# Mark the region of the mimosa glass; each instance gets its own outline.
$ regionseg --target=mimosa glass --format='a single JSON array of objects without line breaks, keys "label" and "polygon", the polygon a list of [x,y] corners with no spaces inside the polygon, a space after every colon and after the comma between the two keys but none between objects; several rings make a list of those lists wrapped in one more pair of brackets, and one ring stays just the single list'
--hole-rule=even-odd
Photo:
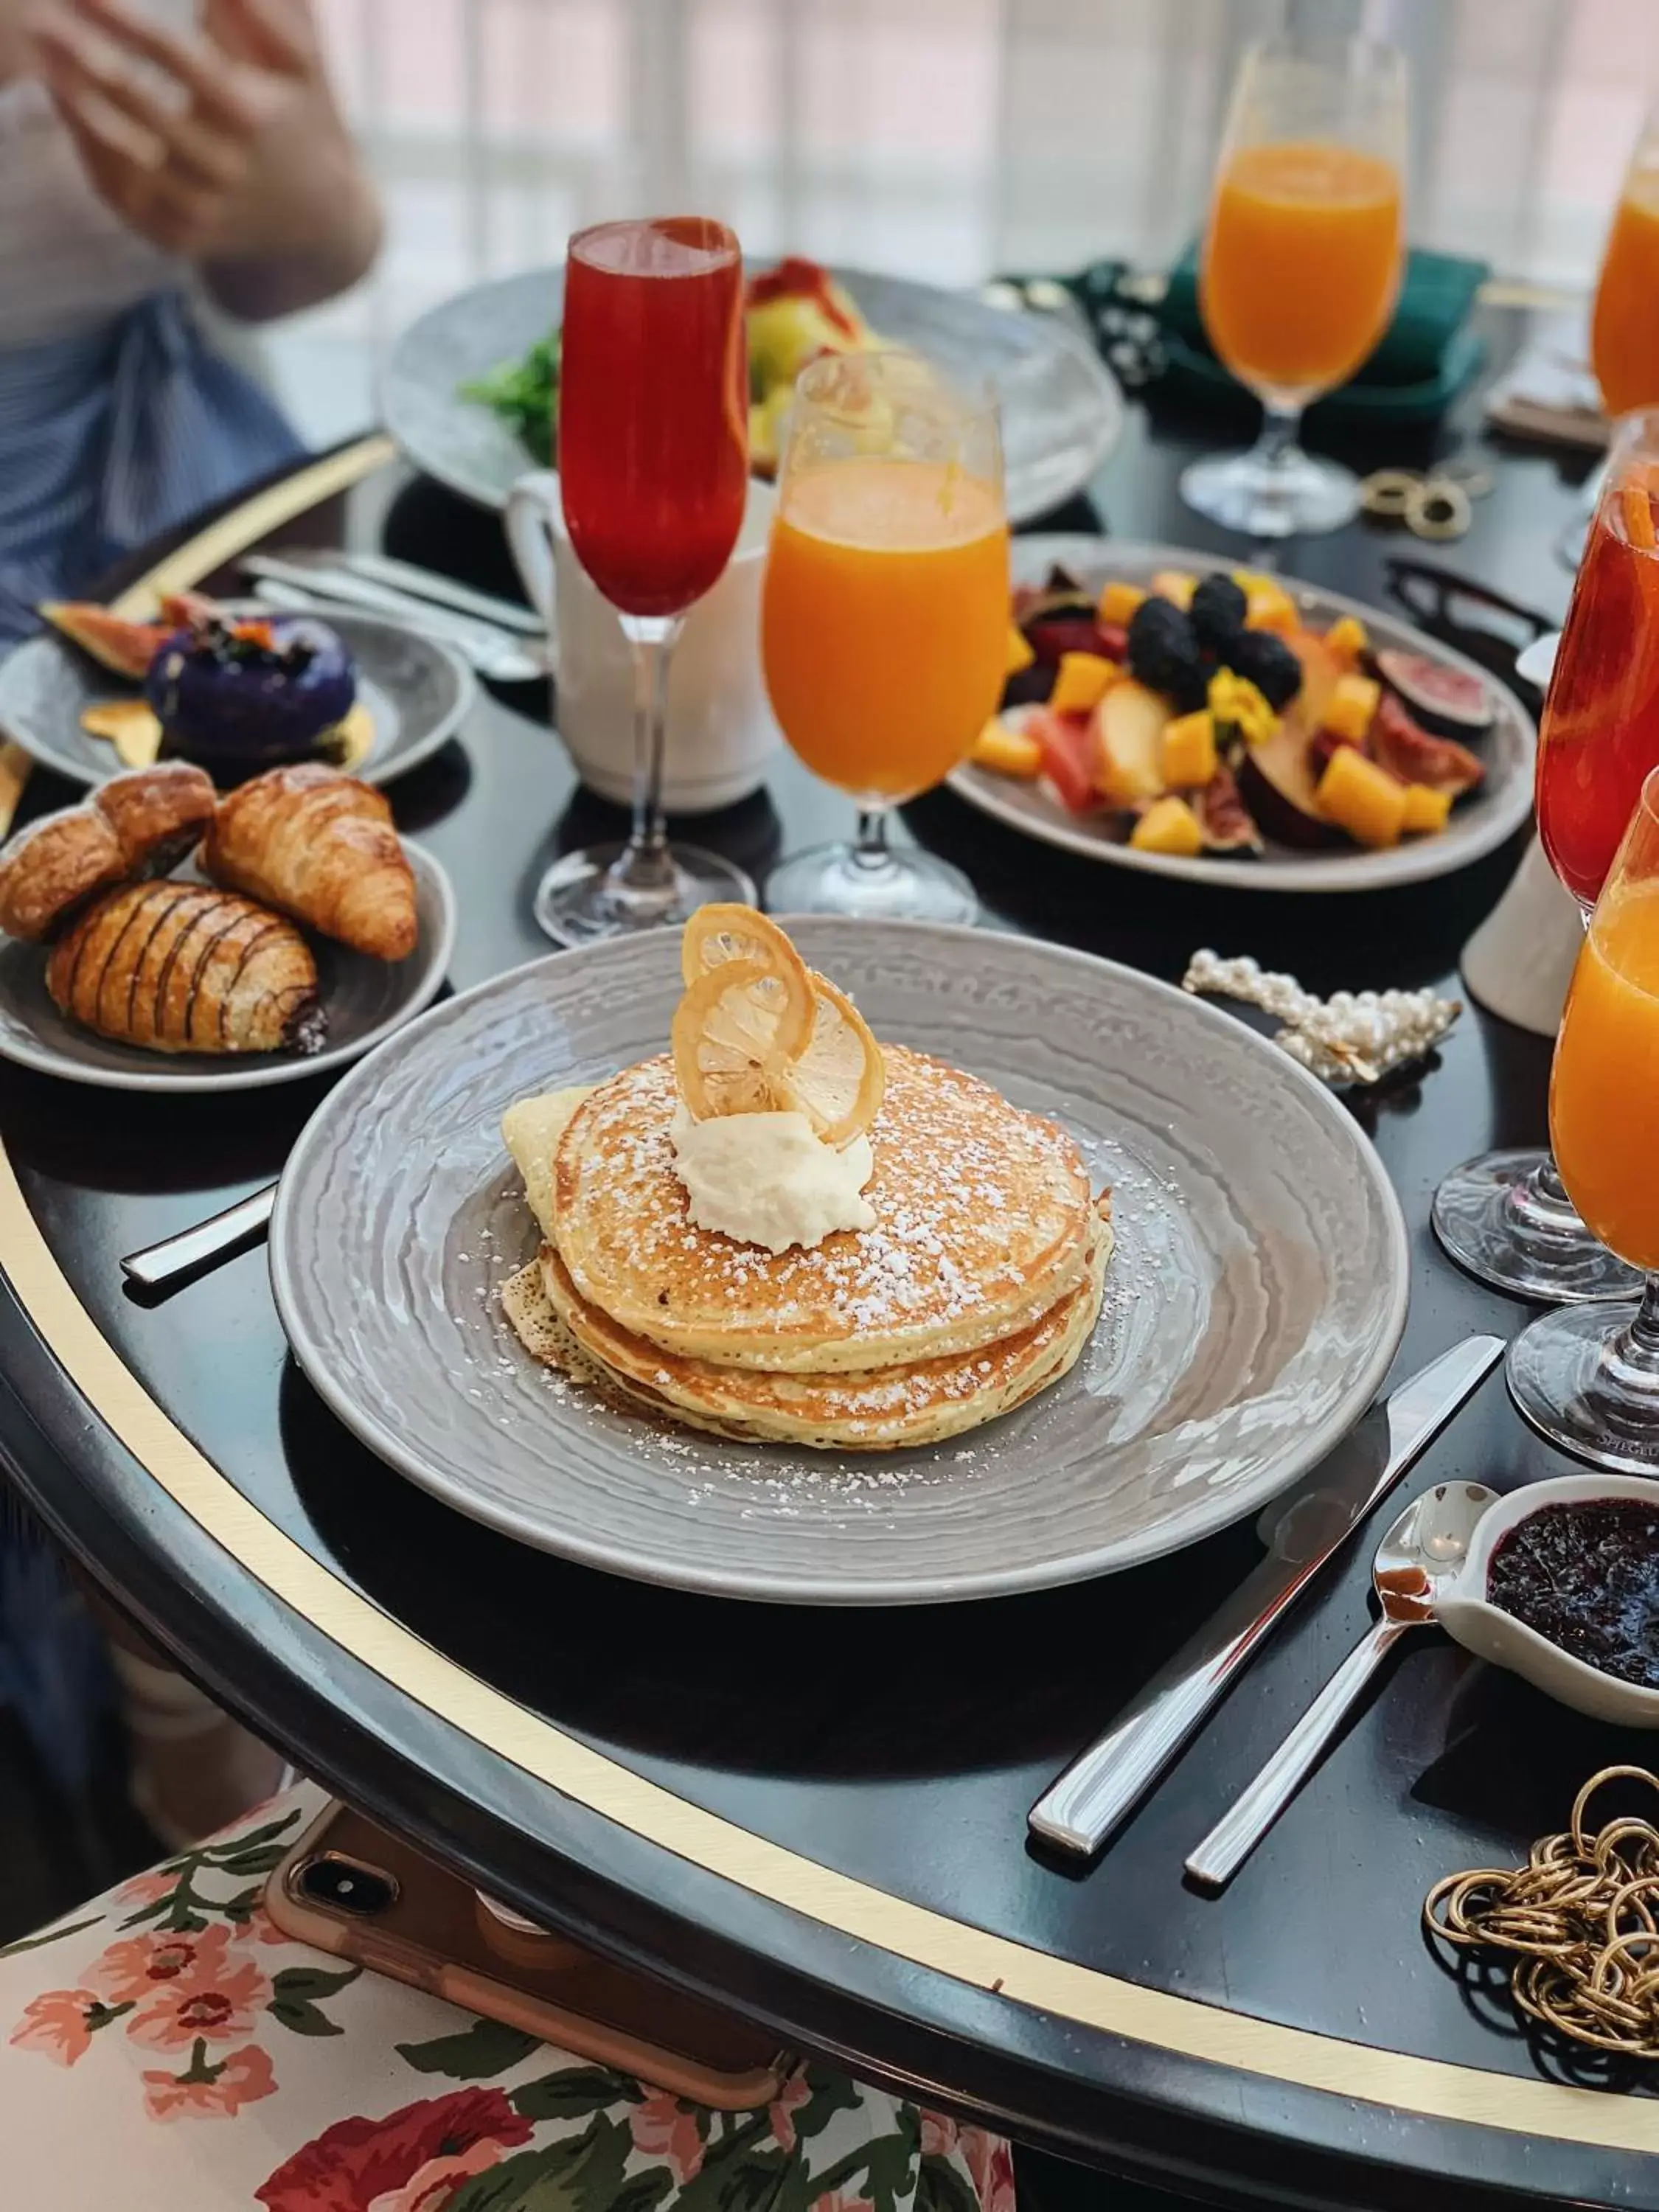
[{"label": "mimosa glass", "polygon": [[1552,1136],[1563,1182],[1588,1227],[1646,1279],[1640,1304],[1608,1300],[1558,1311],[1533,1324],[1511,1346],[1507,1368],[1511,1392],[1522,1414],[1549,1440],[1598,1468],[1659,1474],[1659,772],[1649,776],[1594,914],[1572,981],[1554,1059],[1550,1106]]},{"label": "mimosa glass", "polygon": [[[1588,917],[1602,889],[1649,772],[1659,765],[1659,409],[1621,419],[1555,660],[1541,725],[1536,780],[1536,813],[1540,840],[1550,863]],[[1581,1224],[1547,1152],[1490,1154],[1454,1170],[1435,1194],[1433,1224],[1447,1250],[1472,1273],[1514,1294],[1553,1303],[1601,1299],[1634,1290],[1632,1271]]]},{"label": "mimosa glass", "polygon": [[[1590,322],[1590,359],[1606,412],[1610,417],[1659,405],[1659,110],[1650,113],[1632,155],[1603,252]],[[1567,566],[1577,568],[1588,544],[1590,523],[1604,483],[1606,472],[1598,472],[1589,488],[1583,516],[1564,527],[1556,547]]]},{"label": "mimosa glass", "polygon": [[964,757],[1001,696],[1010,583],[997,408],[987,391],[964,392],[912,355],[878,352],[821,358],[798,380],[763,593],[763,659],[772,708],[791,747],[813,772],[848,794],[859,810],[858,841],[788,859],[768,880],[767,901],[773,908],[960,922],[975,918],[977,898],[961,872],[926,852],[892,849],[886,836],[890,810],[938,783]]},{"label": "mimosa glass", "polygon": [[740,246],[728,228],[704,217],[677,216],[602,223],[571,238],[566,274],[556,448],[566,526],[575,557],[618,614],[634,653],[635,687],[635,783],[631,834],[624,845],[566,854],[544,876],[533,902],[537,921],[556,940],[568,945],[684,920],[708,900],[753,900],[750,879],[720,855],[666,841],[661,800],[669,663],[687,611],[720,577],[740,533],[747,489],[747,385]]},{"label": "mimosa glass", "polygon": [[1364,362],[1385,330],[1398,292],[1403,255],[1402,173],[1407,139],[1404,60],[1393,48],[1370,40],[1329,34],[1305,9],[1283,35],[1248,52],[1235,89],[1201,252],[1199,301],[1207,333],[1219,359],[1264,404],[1263,431],[1248,453],[1206,459],[1184,471],[1181,489],[1188,504],[1214,521],[1259,538],[1333,530],[1358,512],[1358,489],[1352,471],[1303,453],[1297,441],[1301,414],[1312,399],[1343,383]]},{"label": "mimosa glass", "polygon": [[1643,408],[1659,406],[1659,117],[1650,116],[1632,158],[1604,252],[1591,319],[1591,363],[1607,415],[1616,416]]}]

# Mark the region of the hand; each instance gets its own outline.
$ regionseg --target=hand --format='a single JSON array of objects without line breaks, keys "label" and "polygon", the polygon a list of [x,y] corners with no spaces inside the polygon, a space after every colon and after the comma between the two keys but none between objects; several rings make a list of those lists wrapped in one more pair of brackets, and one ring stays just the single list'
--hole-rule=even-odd
[{"label": "hand", "polygon": [[96,191],[131,228],[165,251],[207,264],[305,260],[322,280],[304,288],[318,298],[352,280],[366,267],[378,241],[379,212],[330,88],[307,0],[208,0],[202,33],[187,37],[131,14],[120,0],[54,0],[30,25],[42,75]]}]

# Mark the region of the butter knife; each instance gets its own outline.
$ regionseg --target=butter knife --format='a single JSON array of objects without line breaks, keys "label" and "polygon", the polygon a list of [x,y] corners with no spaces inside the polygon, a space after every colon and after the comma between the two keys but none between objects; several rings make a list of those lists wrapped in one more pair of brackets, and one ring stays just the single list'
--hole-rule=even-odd
[{"label": "butter knife", "polygon": [[207,1219],[119,1260],[125,1278],[143,1290],[155,1292],[171,1288],[253,1243],[268,1231],[278,1186],[273,1182]]},{"label": "butter knife", "polygon": [[1133,1700],[1107,1732],[1079,1754],[1030,1809],[1028,1821],[1033,1835],[1055,1849],[1085,1857],[1094,1855],[1174,1759],[1292,1603],[1464,1404],[1504,1354],[1500,1339],[1477,1334],[1442,1354],[1374,1407],[1274,1515],[1267,1556]]}]

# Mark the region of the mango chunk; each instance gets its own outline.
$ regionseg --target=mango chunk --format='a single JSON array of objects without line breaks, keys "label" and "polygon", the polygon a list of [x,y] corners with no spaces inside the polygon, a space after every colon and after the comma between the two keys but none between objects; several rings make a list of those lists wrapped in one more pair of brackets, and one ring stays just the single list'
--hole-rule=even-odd
[{"label": "mango chunk", "polygon": [[1380,700],[1380,684],[1374,679],[1349,672],[1340,677],[1326,705],[1321,726],[1352,746],[1363,744]]},{"label": "mango chunk", "polygon": [[1150,586],[1151,593],[1169,600],[1184,611],[1188,608],[1197,586],[1198,579],[1194,574],[1174,570],[1161,570],[1152,576]]},{"label": "mango chunk", "polygon": [[1212,716],[1204,708],[1171,720],[1163,729],[1161,743],[1162,770],[1165,784],[1176,787],[1199,788],[1209,784],[1217,772],[1218,757]]},{"label": "mango chunk", "polygon": [[1066,713],[1086,713],[1091,712],[1110,685],[1122,672],[1115,663],[1101,655],[1085,652],[1064,652],[1060,656],[1057,676],[1048,703],[1053,711]]},{"label": "mango chunk", "polygon": [[1172,795],[1157,799],[1136,823],[1128,841],[1133,848],[1144,851],[1187,857],[1197,856],[1204,848],[1204,833],[1193,810],[1185,800]]},{"label": "mango chunk", "polygon": [[1364,846],[1380,849],[1396,844],[1403,829],[1407,805],[1407,787],[1352,745],[1342,744],[1333,754],[1317,787],[1316,801],[1322,814]]},{"label": "mango chunk", "polygon": [[1102,589],[1097,608],[1097,618],[1103,624],[1126,627],[1135,611],[1146,597],[1146,592],[1139,586],[1122,580],[1109,580]]},{"label": "mango chunk", "polygon": [[1401,825],[1403,834],[1435,834],[1443,830],[1449,817],[1454,794],[1448,789],[1438,789],[1419,784],[1408,784],[1406,787],[1406,803]]},{"label": "mango chunk", "polygon": [[970,750],[969,759],[975,765],[1000,775],[1021,780],[1032,780],[1038,775],[1042,758],[1041,748],[1036,738],[1023,731],[1012,728],[994,717],[983,728]]},{"label": "mango chunk", "polygon": [[1246,593],[1246,628],[1271,629],[1285,635],[1300,628],[1300,619],[1295,603],[1279,579],[1267,572],[1234,571],[1234,580]]},{"label": "mango chunk", "polygon": [[1327,649],[1351,668],[1368,648],[1369,638],[1364,625],[1353,616],[1343,616],[1325,633],[1324,642]]},{"label": "mango chunk", "polygon": [[1008,628],[1005,664],[1005,678],[1018,674],[1032,665],[1035,658],[1033,649],[1018,626],[1011,623]]}]

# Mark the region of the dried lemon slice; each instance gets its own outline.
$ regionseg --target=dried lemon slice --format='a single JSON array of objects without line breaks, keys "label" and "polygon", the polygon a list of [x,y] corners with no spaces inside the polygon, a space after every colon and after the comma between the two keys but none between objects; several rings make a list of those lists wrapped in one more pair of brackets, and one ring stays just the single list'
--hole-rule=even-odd
[{"label": "dried lemon slice", "polygon": [[696,909],[684,926],[682,937],[682,981],[688,986],[721,963],[734,959],[758,961],[779,970],[797,974],[803,991],[810,995],[809,971],[789,937],[775,922],[750,906],[736,902],[713,902]]},{"label": "dried lemon slice", "polygon": [[743,1113],[787,1110],[793,1103],[787,1090],[787,1073],[795,1053],[811,1040],[814,1008],[811,985],[803,967],[799,981],[790,970],[762,960],[731,959],[707,970],[687,988],[674,1015],[670,1044],[681,1095],[692,1116],[699,1120]]},{"label": "dried lemon slice", "polygon": [[811,976],[813,1001],[812,1027],[805,1045],[781,1070],[786,1103],[805,1114],[823,1141],[837,1149],[869,1127],[879,1109],[884,1094],[885,1068],[880,1048],[851,1000],[836,986],[815,972]]}]

